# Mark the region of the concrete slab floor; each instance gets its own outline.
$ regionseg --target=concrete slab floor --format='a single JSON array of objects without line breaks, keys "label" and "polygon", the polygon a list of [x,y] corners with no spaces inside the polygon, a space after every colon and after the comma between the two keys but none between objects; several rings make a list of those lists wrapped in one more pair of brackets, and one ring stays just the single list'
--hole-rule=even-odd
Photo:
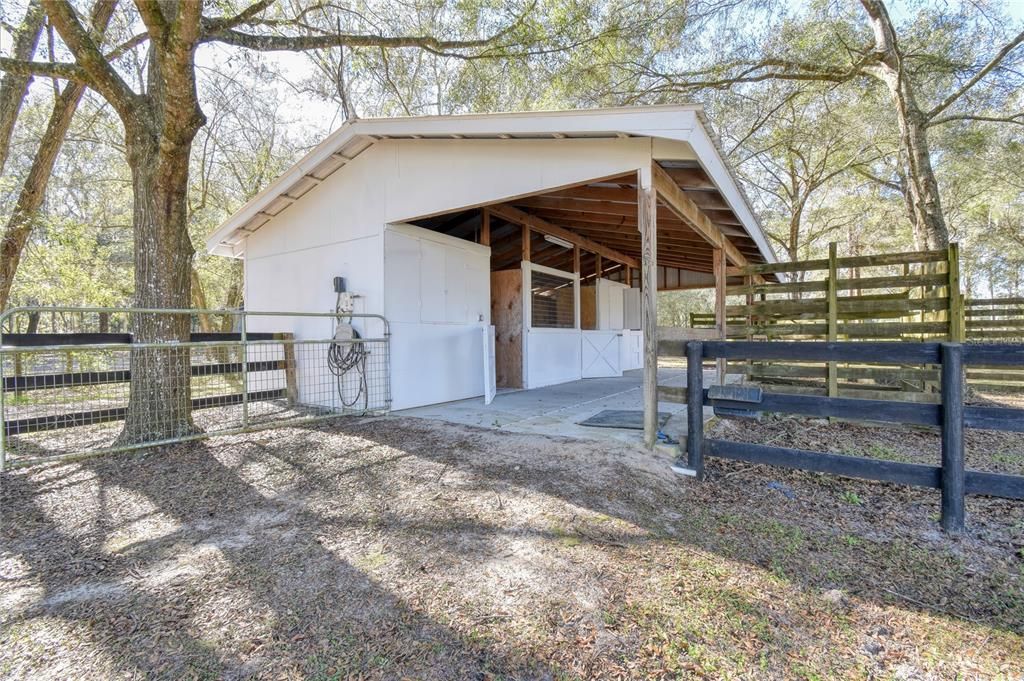
[{"label": "concrete slab floor", "polygon": [[[620,377],[587,379],[529,390],[500,391],[490,405],[485,405],[482,397],[398,411],[396,415],[432,419],[508,431],[601,440],[611,439],[636,444],[642,443],[643,432],[638,430],[579,426],[580,422],[605,409],[642,410],[643,405],[641,389],[642,371],[633,369]],[[686,405],[662,402],[658,410],[672,414],[662,431],[677,439],[686,432]],[[686,384],[685,369],[660,368],[659,385],[682,387]],[[714,371],[705,373],[706,385],[714,378]],[[705,418],[710,417],[710,410],[705,409]]]}]

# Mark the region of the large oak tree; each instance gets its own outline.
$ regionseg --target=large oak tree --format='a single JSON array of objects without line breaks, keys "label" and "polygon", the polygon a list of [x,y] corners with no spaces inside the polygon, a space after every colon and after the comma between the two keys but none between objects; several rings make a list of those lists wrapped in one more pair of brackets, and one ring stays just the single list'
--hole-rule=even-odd
[{"label": "large oak tree", "polygon": [[[768,28],[763,35],[748,30],[745,42],[732,30],[729,39],[712,47],[698,42],[696,59],[708,62],[694,68],[654,65],[637,69],[648,81],[643,94],[662,96],[690,94],[709,88],[735,88],[773,81],[839,86],[881,84],[888,95],[899,133],[898,148],[910,218],[920,247],[945,248],[950,238],[933,163],[929,132],[938,126],[967,121],[1024,124],[1024,112],[1013,110],[1014,90],[1007,82],[1023,85],[1019,67],[1024,63],[1024,30],[994,39],[996,26],[979,10],[973,10],[968,2],[957,8],[933,8],[901,35],[883,0],[860,0],[840,3],[813,2],[795,19],[783,8],[781,22],[769,13],[758,16]],[[760,4],[737,4],[737,20],[750,23]],[[1002,85],[990,87],[995,75],[1001,76]]]},{"label": "large oak tree", "polygon": [[[126,156],[132,174],[135,304],[142,308],[181,309],[190,307],[192,244],[187,230],[189,163],[193,140],[206,121],[197,93],[196,50],[205,43],[220,43],[258,51],[303,51],[346,47],[412,48],[464,57],[499,56],[505,51],[522,48],[524,14],[479,7],[466,37],[378,31],[344,31],[340,20],[327,30],[308,23],[306,10],[289,16],[271,0],[259,0],[232,13],[204,14],[205,9],[223,9],[224,3],[205,3],[200,0],[134,0],[134,12],[146,31],[128,40],[126,45],[144,45],[148,52],[144,87],[134,89],[117,65],[118,50],[105,54],[75,7],[67,0],[40,0],[44,11],[73,61],[39,61],[27,57],[28,51],[0,59],[0,68],[13,79],[46,76],[84,85],[100,94],[117,113],[124,127]],[[127,443],[162,440],[192,433],[189,350],[157,349],[132,352],[132,378],[128,415],[120,441]],[[136,317],[133,330],[138,342],[187,340],[190,315],[141,314]]]}]

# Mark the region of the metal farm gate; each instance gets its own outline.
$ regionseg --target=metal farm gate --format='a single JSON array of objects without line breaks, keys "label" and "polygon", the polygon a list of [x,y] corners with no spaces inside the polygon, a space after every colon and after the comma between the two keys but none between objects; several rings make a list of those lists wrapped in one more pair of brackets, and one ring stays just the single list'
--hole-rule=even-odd
[{"label": "metal farm gate", "polygon": [[[122,451],[326,419],[342,415],[382,415],[390,410],[389,324],[381,315],[220,310],[56,307],[11,309],[0,316],[0,472],[7,467]],[[154,337],[154,330],[176,329],[178,338],[188,332],[188,341],[142,341],[143,334]],[[141,380],[146,373],[160,372],[159,390]],[[138,414],[129,413],[139,408],[147,415],[140,431]],[[127,438],[126,420],[134,416],[133,433]]]}]

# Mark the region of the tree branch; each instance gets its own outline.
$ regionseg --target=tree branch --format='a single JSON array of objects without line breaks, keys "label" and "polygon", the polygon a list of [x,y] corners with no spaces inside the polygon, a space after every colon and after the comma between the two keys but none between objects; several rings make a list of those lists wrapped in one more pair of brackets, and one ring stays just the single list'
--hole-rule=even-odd
[{"label": "tree branch", "polygon": [[84,72],[87,77],[87,84],[105,97],[118,112],[125,121],[130,120],[136,95],[102,54],[90,35],[78,20],[74,9],[67,0],[43,0],[44,6],[51,21],[74,56],[77,64]]},{"label": "tree branch", "polygon": [[1004,58],[1024,41],[1024,31],[1021,31],[1015,38],[1008,43],[977,73],[962,86],[932,109],[926,115],[926,119],[931,119],[954,103],[985,77],[989,73],[999,65]]},{"label": "tree branch", "polygon": [[247,23],[261,13],[273,5],[275,0],[259,0],[239,13],[231,17],[225,17],[204,19],[204,28],[210,31],[221,31],[233,28],[241,24]]},{"label": "tree branch", "polygon": [[972,120],[970,121],[1007,123],[1024,125],[1024,112],[1020,112],[1015,114],[1007,116],[991,116],[968,114],[959,114],[951,115],[931,120],[927,123],[927,127],[932,127],[955,121]]},{"label": "tree branch", "polygon": [[[0,57],[0,71],[15,74],[55,78],[75,82],[88,83],[88,76],[83,68],[74,63],[30,61],[4,57]],[[149,38],[149,33],[139,33],[104,55],[106,60],[113,61],[123,56],[136,47],[145,43]]]},{"label": "tree branch", "polygon": [[8,73],[26,76],[36,76],[61,79],[78,82],[87,82],[87,74],[81,67],[72,63],[27,61],[4,57],[0,57],[0,71]]},{"label": "tree branch", "polygon": [[338,47],[380,47],[391,48],[414,47],[441,54],[457,50],[481,48],[492,44],[494,38],[460,41],[443,41],[431,36],[385,36],[377,34],[343,34],[288,36],[248,34],[229,29],[215,32],[205,32],[202,38],[203,42],[216,41],[235,46],[260,51],[300,51]]}]

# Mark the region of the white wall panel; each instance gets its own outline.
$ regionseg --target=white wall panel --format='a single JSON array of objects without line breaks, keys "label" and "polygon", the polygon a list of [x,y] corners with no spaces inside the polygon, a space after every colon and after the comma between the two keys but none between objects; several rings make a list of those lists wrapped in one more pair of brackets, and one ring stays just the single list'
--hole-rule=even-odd
[{"label": "white wall panel", "polygon": [[472,206],[610,175],[635,171],[650,164],[651,140],[639,138],[617,139],[513,140],[388,140],[389,149],[396,149],[394,172],[381,179],[387,183],[386,222],[400,222],[425,215],[446,212],[462,206]]},{"label": "white wall panel", "polygon": [[386,251],[385,264],[385,307],[389,320],[396,322],[420,322],[420,295],[409,293],[416,291],[421,286],[420,269],[420,240],[389,230],[385,234]]},{"label": "white wall panel", "polygon": [[624,328],[624,293],[627,288],[624,284],[605,279],[599,279],[597,283],[598,317],[597,321],[599,330],[619,330]]},{"label": "white wall panel", "polygon": [[393,409],[402,409],[478,396],[484,393],[483,342],[480,318],[489,325],[489,249],[467,241],[456,239],[407,225],[392,225],[385,230],[386,314],[392,322],[391,363]]},{"label": "white wall panel", "polygon": [[399,294],[413,296],[419,295],[420,301],[420,322],[446,322],[446,249],[442,245],[420,239],[420,280],[418,292],[413,290],[400,291]]},{"label": "white wall panel", "polygon": [[384,205],[387,200],[385,183],[376,178],[393,169],[393,155],[370,150],[340,169],[254,233],[248,236],[245,249],[247,258],[254,259],[377,235],[382,233]]},{"label": "white wall panel", "polygon": [[483,338],[479,325],[429,324],[392,324],[391,368],[393,409],[402,409],[481,396],[484,392],[484,379],[481,359],[484,353]]},{"label": "white wall panel", "polygon": [[[382,264],[382,238],[377,236],[320,247],[256,258],[247,258],[245,268],[245,300],[247,309],[255,311],[284,311],[333,312],[336,301],[332,280],[334,276],[345,276],[349,292],[360,295],[355,304],[355,312],[380,313],[384,311]],[[293,332],[299,338],[318,338],[331,333],[330,320],[322,318],[286,318],[250,317],[249,329],[255,331]],[[356,326],[363,332],[364,322],[357,322]]]},{"label": "white wall panel", "polygon": [[627,330],[622,331],[622,337],[620,341],[620,349],[621,353],[620,362],[620,367],[622,371],[638,369],[643,368],[643,333],[639,330]]},{"label": "white wall panel", "polygon": [[527,333],[527,351],[528,355],[526,388],[534,388],[581,379],[581,334],[580,330],[529,329]]}]

